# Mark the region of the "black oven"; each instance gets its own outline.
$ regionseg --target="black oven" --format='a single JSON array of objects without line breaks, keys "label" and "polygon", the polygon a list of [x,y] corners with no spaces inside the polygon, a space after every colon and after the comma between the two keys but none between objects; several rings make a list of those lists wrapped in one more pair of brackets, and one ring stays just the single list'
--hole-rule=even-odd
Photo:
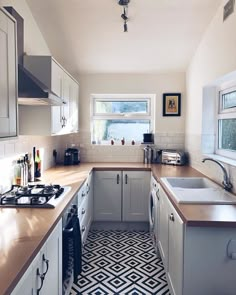
[{"label": "black oven", "polygon": [[78,275],[81,273],[82,267],[82,243],[81,236],[80,225],[78,217],[77,198],[75,198],[70,204],[67,209],[63,216],[63,251],[62,249],[63,255],[63,294],[68,295],[74,280],[76,280]]}]

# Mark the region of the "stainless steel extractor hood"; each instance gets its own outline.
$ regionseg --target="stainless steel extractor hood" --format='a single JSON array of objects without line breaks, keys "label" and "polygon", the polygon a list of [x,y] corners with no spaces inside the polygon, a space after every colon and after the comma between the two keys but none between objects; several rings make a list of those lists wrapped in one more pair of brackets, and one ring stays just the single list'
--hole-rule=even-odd
[{"label": "stainless steel extractor hood", "polygon": [[59,97],[54,94],[37,78],[25,68],[23,63],[24,51],[24,20],[17,12],[13,7],[3,7],[17,20],[17,33],[18,67],[18,104],[35,105],[62,105],[63,101],[61,97]]}]

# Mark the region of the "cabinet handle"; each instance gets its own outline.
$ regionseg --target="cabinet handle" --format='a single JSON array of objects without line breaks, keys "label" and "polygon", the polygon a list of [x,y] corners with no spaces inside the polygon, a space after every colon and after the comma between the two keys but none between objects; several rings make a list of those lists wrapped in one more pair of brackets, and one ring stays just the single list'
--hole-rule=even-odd
[{"label": "cabinet handle", "polygon": [[174,214],[172,212],[169,217],[170,221],[173,221],[174,223],[175,217],[174,219]]},{"label": "cabinet handle", "polygon": [[45,276],[44,274],[40,274],[39,268],[37,268],[37,272],[36,273],[39,278],[40,278],[41,282],[40,281],[40,286],[37,290],[36,293],[37,291],[37,295],[39,295],[41,290],[42,289]]},{"label": "cabinet handle", "polygon": [[82,210],[82,214],[86,214],[84,213],[86,212],[84,208]]},{"label": "cabinet handle", "polygon": [[82,232],[84,232],[86,228],[85,227],[83,224],[82,228]]},{"label": "cabinet handle", "polygon": [[90,187],[88,183],[87,184],[87,195],[89,193],[90,189]]},{"label": "cabinet handle", "polygon": [[118,185],[120,181],[120,177],[118,173],[117,175],[117,183]]},{"label": "cabinet handle", "polygon": [[49,260],[45,258],[45,256],[43,253],[42,259],[43,261],[46,265],[46,270],[43,274],[45,278],[46,273],[47,274],[49,267]]},{"label": "cabinet handle", "polygon": [[128,182],[128,176],[129,175],[125,174],[125,184],[129,183]]}]

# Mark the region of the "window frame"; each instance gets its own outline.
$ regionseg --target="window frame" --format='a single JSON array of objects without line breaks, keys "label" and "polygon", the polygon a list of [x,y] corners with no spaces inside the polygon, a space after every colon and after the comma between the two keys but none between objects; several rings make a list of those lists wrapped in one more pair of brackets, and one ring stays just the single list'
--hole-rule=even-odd
[{"label": "window frame", "polygon": [[[96,120],[103,119],[107,120],[112,119],[117,120],[150,120],[150,132],[155,133],[155,118],[154,114],[155,110],[155,100],[156,94],[91,94],[91,100],[90,104],[91,108],[90,113],[90,122],[91,140],[92,143],[93,139],[93,121]],[[127,113],[123,114],[115,113],[117,114],[108,113],[96,114],[95,111],[96,110],[95,103],[100,100],[105,101],[148,101],[148,113]],[[111,141],[104,141],[103,139],[102,144],[107,144]],[[136,145],[142,142],[136,141]]]},{"label": "window frame", "polygon": [[216,121],[215,119],[216,129],[215,152],[215,154],[226,157],[232,159],[236,160],[236,151],[219,148],[220,144],[220,120],[227,119],[236,119],[236,107],[229,108],[227,109],[223,109],[223,95],[231,92],[236,91],[236,86],[234,82],[234,86],[232,86],[225,88],[220,88],[218,89],[218,93],[216,107]]}]

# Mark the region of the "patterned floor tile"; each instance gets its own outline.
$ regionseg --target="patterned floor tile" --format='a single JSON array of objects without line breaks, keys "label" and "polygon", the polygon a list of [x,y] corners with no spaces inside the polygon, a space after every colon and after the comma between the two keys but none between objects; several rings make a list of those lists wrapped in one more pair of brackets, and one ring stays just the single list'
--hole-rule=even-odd
[{"label": "patterned floor tile", "polygon": [[129,231],[106,231],[94,230],[89,232],[88,238],[83,252],[82,273],[74,283],[71,290],[70,295],[149,295],[170,295],[167,283],[163,264],[158,253],[155,250],[149,232]]}]

